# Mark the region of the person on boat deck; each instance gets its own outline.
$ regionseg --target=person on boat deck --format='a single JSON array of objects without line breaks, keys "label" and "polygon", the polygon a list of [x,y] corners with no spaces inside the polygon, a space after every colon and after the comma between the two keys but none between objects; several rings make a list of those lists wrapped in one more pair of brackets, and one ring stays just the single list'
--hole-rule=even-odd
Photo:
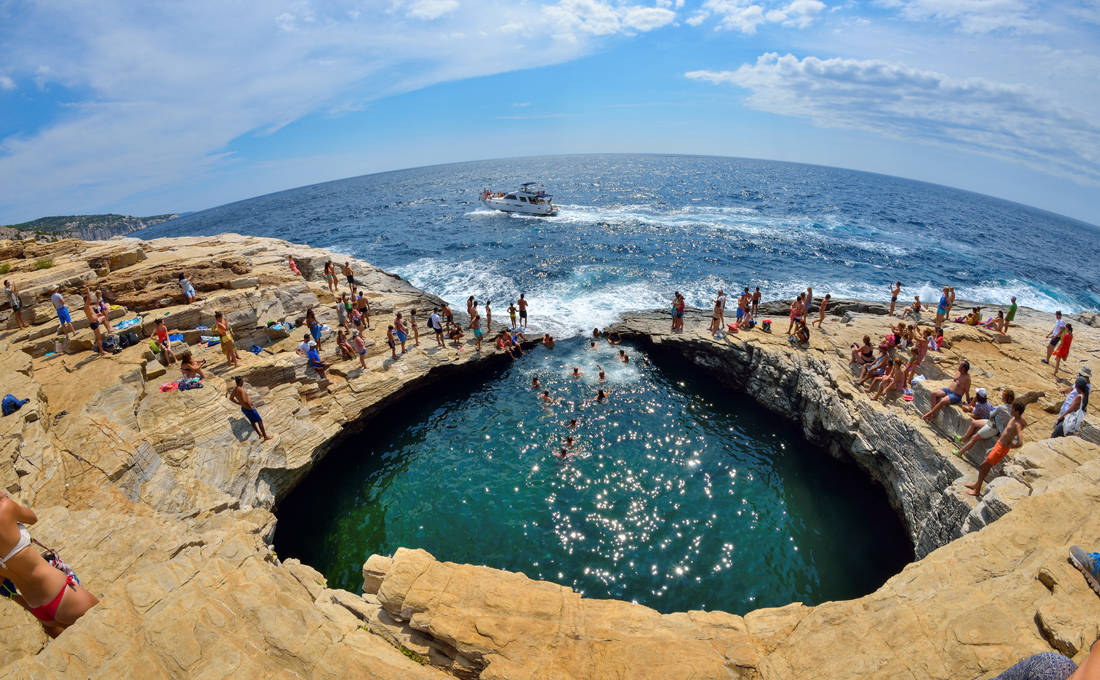
[{"label": "person on boat deck", "polygon": [[74,574],[61,571],[47,562],[37,550],[32,548],[30,534],[26,526],[37,523],[37,516],[30,508],[22,506],[4,493],[0,491],[0,578],[9,580],[19,592],[8,596],[25,608],[41,622],[47,634],[55,638],[97,603],[98,599],[80,585]]}]

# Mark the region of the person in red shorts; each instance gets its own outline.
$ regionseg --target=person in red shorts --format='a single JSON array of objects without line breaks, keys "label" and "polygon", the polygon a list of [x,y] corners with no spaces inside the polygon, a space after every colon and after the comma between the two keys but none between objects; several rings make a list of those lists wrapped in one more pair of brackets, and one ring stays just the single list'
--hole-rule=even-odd
[{"label": "person in red shorts", "polygon": [[1067,323],[1063,332],[1060,337],[1060,343],[1058,347],[1052,354],[1055,358],[1054,375],[1057,375],[1062,361],[1068,359],[1068,354],[1073,338],[1073,330],[1072,325]]},{"label": "person in red shorts", "polygon": [[1023,416],[1025,405],[1018,401],[1013,403],[1011,408],[1012,416],[995,444],[989,452],[986,458],[980,466],[977,479],[974,484],[964,484],[970,490],[966,493],[975,496],[980,496],[981,488],[986,476],[992,467],[1003,460],[1011,448],[1018,448],[1023,444],[1022,430],[1026,425]]}]

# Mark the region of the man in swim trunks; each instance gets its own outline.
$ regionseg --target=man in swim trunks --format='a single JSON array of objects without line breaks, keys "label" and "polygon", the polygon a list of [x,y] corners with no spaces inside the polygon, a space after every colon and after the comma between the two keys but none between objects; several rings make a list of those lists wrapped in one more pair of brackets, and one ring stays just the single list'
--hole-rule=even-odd
[{"label": "man in swim trunks", "polygon": [[64,334],[75,333],[75,329],[72,324],[71,316],[67,307],[63,296],[61,295],[59,287],[55,287],[51,297],[51,301],[56,310],[61,329]]},{"label": "man in swim trunks", "polygon": [[956,376],[949,387],[935,390],[930,396],[931,410],[922,416],[924,420],[930,421],[939,410],[949,405],[957,405],[969,397],[969,391],[971,384],[971,378],[969,374],[970,363],[964,360],[960,363]]},{"label": "man in swim trunks", "polygon": [[723,290],[719,289],[715,300],[714,301],[714,311],[713,316],[717,318],[716,330],[724,327],[724,312],[726,304],[726,297]]},{"label": "man in swim trunks", "polygon": [[84,310],[89,323],[89,327],[92,331],[94,336],[94,345],[96,350],[100,355],[105,353],[102,343],[102,334],[99,328],[101,317],[95,309],[90,291],[86,291],[84,297]]},{"label": "man in swim trunks", "polygon": [[481,318],[476,309],[476,302],[470,323],[475,339],[475,351],[480,353],[483,334],[483,331],[481,327]]},{"label": "man in swim trunks", "polygon": [[1066,327],[1066,323],[1062,316],[1061,310],[1055,312],[1056,321],[1052,330],[1044,337],[1051,338],[1047,347],[1046,356],[1041,363],[1048,363],[1053,352],[1057,346]]},{"label": "man in swim trunks", "polygon": [[235,386],[227,392],[227,396],[231,402],[239,405],[243,414],[248,420],[253,430],[262,437],[264,441],[271,439],[267,434],[261,417],[252,402],[243,385],[243,377],[239,376],[234,376]]},{"label": "man in swim trunks", "polygon": [[1004,459],[1010,449],[1023,446],[1022,429],[1026,424],[1023,419],[1025,406],[1022,402],[1018,401],[1012,404],[1012,417],[980,466],[977,479],[974,484],[964,484],[969,489],[967,494],[980,497],[982,485],[991,468]]},{"label": "man in swim trunks", "polygon": [[759,306],[761,299],[761,292],[759,287],[757,286],[752,296],[752,305],[751,309],[753,316],[758,316],[759,312]]},{"label": "man in swim trunks", "polygon": [[528,304],[523,293],[521,293],[518,302],[520,322],[523,329],[526,330],[528,323],[528,317],[527,310]]},{"label": "man in swim trunks", "polygon": [[392,359],[396,360],[398,358],[395,350],[396,346],[394,329],[394,325],[389,325],[386,334],[387,344],[391,350]]},{"label": "man in swim trunks", "polygon": [[447,329],[450,329],[453,324],[453,314],[450,308],[448,303],[444,302],[440,309],[441,316],[447,325]]},{"label": "man in swim trunks", "polygon": [[894,316],[895,307],[901,288],[901,284],[899,280],[892,289],[890,294],[892,295],[890,305],[889,311],[889,315]]},{"label": "man in swim trunks", "polygon": [[356,294],[358,284],[354,276],[354,272],[350,266],[350,261],[345,261],[342,271],[346,279],[350,291],[353,296]]},{"label": "man in swim trunks", "polygon": [[1009,308],[1005,320],[1004,330],[1006,330],[1014,320],[1018,309],[1015,295],[1011,299]]},{"label": "man in swim trunks", "polygon": [[963,455],[980,441],[991,439],[1001,434],[1012,416],[1011,407],[1015,400],[1015,392],[1011,389],[1005,389],[1002,394],[1002,404],[993,409],[988,418],[973,418],[966,432],[962,435],[955,435],[955,441],[958,446],[953,452],[957,455]]}]

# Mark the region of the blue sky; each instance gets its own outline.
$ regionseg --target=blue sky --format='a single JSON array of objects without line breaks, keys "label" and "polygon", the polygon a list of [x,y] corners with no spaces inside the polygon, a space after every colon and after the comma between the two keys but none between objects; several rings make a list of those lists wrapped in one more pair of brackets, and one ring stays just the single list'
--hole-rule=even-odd
[{"label": "blue sky", "polygon": [[463,160],[558,153],[615,152],[703,153],[817,163],[899,175],[992,194],[1097,223],[1100,201],[1100,0],[1047,3],[1025,0],[380,0],[153,3],[0,2],[0,175],[0,224],[47,215],[99,212],[138,214],[195,210],[276,190],[377,171]]}]

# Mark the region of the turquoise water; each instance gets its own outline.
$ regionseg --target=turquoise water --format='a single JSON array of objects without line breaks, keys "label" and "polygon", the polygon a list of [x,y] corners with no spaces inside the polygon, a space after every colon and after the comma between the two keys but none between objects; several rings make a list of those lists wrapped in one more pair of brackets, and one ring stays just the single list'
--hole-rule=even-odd
[{"label": "turquoise water", "polygon": [[[705,607],[740,613],[764,606],[848,598],[871,592],[913,557],[905,532],[882,492],[859,471],[804,441],[795,427],[744,396],[715,386],[696,370],[668,357],[657,364],[633,347],[626,347],[632,363],[621,364],[608,344],[587,350],[587,342],[575,337],[548,351],[540,347],[498,373],[475,380],[457,379],[389,409],[326,460],[278,507],[277,551],[281,557],[297,557],[321,570],[333,586],[359,591],[361,565],[371,553],[392,553],[398,546],[423,547],[442,560],[489,565],[564,584],[590,596],[633,600],[666,612]],[[536,375],[557,403],[542,404],[530,382]],[[569,435],[575,439],[566,460],[555,457]],[[610,393],[605,404],[594,400],[600,386]],[[584,372],[579,380],[568,375],[574,365]],[[597,364],[604,366],[607,380],[599,382]]]}]

